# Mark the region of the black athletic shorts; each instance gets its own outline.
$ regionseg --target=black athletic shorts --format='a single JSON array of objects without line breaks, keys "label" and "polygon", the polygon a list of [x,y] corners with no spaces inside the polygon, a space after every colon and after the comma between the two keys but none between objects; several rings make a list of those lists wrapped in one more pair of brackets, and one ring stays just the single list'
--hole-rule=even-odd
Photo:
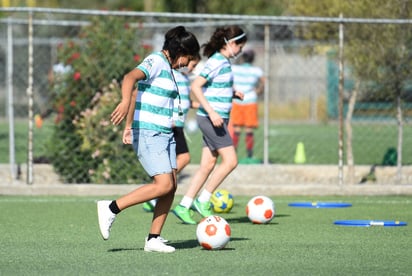
[{"label": "black athletic shorts", "polygon": [[173,127],[174,139],[175,137],[176,145],[176,155],[177,155],[190,152],[189,151],[188,146],[185,137],[184,132],[184,128],[182,127]]}]

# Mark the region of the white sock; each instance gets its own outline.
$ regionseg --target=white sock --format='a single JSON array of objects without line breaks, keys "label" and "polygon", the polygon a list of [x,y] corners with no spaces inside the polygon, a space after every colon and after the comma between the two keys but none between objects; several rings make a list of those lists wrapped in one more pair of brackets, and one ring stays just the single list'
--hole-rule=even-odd
[{"label": "white sock", "polygon": [[207,191],[208,190],[203,190],[198,198],[198,201],[201,202],[206,202],[210,201],[210,199],[212,195],[213,194]]},{"label": "white sock", "polygon": [[149,201],[152,205],[152,206],[156,206],[157,200],[158,199],[153,199]]},{"label": "white sock", "polygon": [[188,209],[192,206],[193,200],[193,199],[187,196],[184,196],[181,201],[180,204],[182,206]]}]

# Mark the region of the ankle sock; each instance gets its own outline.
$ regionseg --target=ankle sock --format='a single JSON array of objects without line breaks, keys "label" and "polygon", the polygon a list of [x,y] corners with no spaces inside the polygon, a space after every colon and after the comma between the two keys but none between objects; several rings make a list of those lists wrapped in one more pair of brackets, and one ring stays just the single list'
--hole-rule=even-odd
[{"label": "ankle sock", "polygon": [[193,202],[193,199],[189,197],[185,196],[184,196],[181,201],[179,205],[180,205],[188,209],[190,208]]},{"label": "ankle sock", "polygon": [[115,200],[114,200],[110,203],[109,208],[110,209],[112,213],[116,214],[120,213],[121,210],[119,208]]},{"label": "ankle sock", "polygon": [[157,234],[153,234],[149,233],[148,236],[148,240],[147,238],[148,241],[153,238],[157,238],[161,235]]},{"label": "ankle sock", "polygon": [[203,190],[198,198],[198,201],[201,202],[206,202],[210,201],[210,199],[212,195],[213,194],[207,191],[208,190]]}]

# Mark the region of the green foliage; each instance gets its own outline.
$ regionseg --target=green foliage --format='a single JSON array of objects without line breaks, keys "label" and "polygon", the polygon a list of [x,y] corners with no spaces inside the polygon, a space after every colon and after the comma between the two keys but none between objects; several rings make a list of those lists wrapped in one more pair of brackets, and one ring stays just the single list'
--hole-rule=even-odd
[{"label": "green foliage", "polygon": [[[120,87],[117,81],[113,80],[111,84],[103,88],[102,92],[97,92],[91,104],[91,107],[82,112],[80,117],[77,117],[74,122],[77,132],[82,139],[81,149],[86,152],[90,152],[95,166],[88,171],[92,183],[111,183],[109,184],[123,183],[132,184],[137,182],[142,183],[149,180],[137,159],[135,153],[130,145],[123,145],[121,140],[123,128],[111,125],[108,114],[112,111],[120,100]],[[116,155],[119,159],[113,159]]]},{"label": "green foliage", "polygon": [[60,176],[64,182],[71,183],[86,183],[90,182],[90,178],[88,176],[88,168],[95,166],[91,157],[90,151],[79,150],[79,146],[82,142],[81,137],[75,133],[75,127],[67,120],[65,120],[56,125],[52,136],[48,145],[48,154],[50,154],[49,159],[53,165],[55,170]]},{"label": "green foliage", "polygon": [[[405,88],[410,80],[410,73],[412,69],[412,33],[410,24],[361,24],[349,23],[344,25],[344,40],[345,46],[344,50],[345,62],[353,68],[353,75],[361,81],[361,93],[360,98],[369,101],[392,101],[397,97],[406,94]],[[303,0],[292,0],[289,4],[286,12],[292,15],[330,17],[339,17],[341,13],[344,18],[369,18],[392,19],[409,19],[412,15],[412,5],[411,1],[361,0],[338,1],[322,0],[317,1]],[[309,39],[319,39],[327,41],[336,41],[338,37],[338,23],[313,23],[301,27],[300,32],[302,37]]]},{"label": "green foliage", "polygon": [[[118,150],[121,139],[121,133],[111,128],[109,121],[110,113],[120,99],[120,94],[118,82],[126,72],[132,69],[149,48],[140,44],[139,37],[125,19],[110,17],[95,17],[91,24],[81,30],[77,39],[68,41],[60,46],[58,50],[58,59],[66,66],[70,66],[70,71],[62,76],[55,76],[53,102],[57,113],[55,129],[49,147],[50,159],[55,169],[65,182],[74,183],[84,182],[107,183],[116,183],[120,176],[128,175],[131,182],[145,179],[146,175],[136,168],[135,162],[127,162],[127,164],[115,169],[110,168],[116,162],[103,162],[108,156],[122,158],[128,155],[128,151],[133,152],[130,147],[122,151]],[[136,170],[140,171],[138,176],[134,175]],[[96,156],[96,152],[102,152],[101,155]],[[105,101],[108,97],[111,101]]]},{"label": "green foliage", "polygon": [[87,1],[75,0],[59,0],[61,9],[62,8],[94,9],[101,8],[123,10],[163,12],[196,13],[229,14],[267,15],[281,15],[285,5],[290,0],[257,0],[253,1],[253,5],[249,0],[228,0],[224,1],[218,0],[161,0],[137,0],[133,1],[125,0],[106,0],[102,1],[92,0]]},{"label": "green foliage", "polygon": [[188,0],[184,1],[178,0],[163,0],[163,11],[176,12],[206,13],[219,14],[237,14],[260,15],[279,15],[282,13],[285,0],[254,0],[252,6],[249,0],[224,1],[218,0]]}]

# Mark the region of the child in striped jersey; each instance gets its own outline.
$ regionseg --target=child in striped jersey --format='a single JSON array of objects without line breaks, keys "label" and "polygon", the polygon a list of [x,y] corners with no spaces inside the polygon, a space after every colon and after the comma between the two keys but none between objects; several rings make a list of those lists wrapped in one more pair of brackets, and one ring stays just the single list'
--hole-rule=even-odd
[{"label": "child in striped jersey", "polygon": [[[194,208],[198,212],[204,217],[208,216],[212,214],[211,210],[210,199],[212,194],[229,174],[233,170],[236,168],[238,162],[235,149],[227,127],[230,112],[232,105],[232,100],[234,97],[243,98],[243,94],[233,90],[233,76],[231,68],[230,58],[235,58],[241,51],[247,40],[246,33],[238,26],[229,26],[227,27],[218,27],[213,34],[208,42],[204,46],[203,54],[208,58],[200,74],[192,83],[191,87],[194,95],[200,104],[197,114],[197,121],[203,136],[203,146],[200,167],[193,176],[188,190],[182,199],[179,205],[172,210],[175,215],[184,223],[189,224],[196,224],[190,214],[190,208]],[[207,181],[207,184],[196,200],[195,197]],[[220,165],[215,168],[219,155],[221,158]]]},{"label": "child in striped jersey", "polygon": [[[197,55],[189,62],[188,66],[178,70],[174,69],[173,73],[179,90],[180,98],[176,98],[174,102],[173,115],[173,131],[176,144],[176,157],[177,169],[176,174],[178,174],[190,163],[190,155],[184,132],[184,125],[189,108],[198,108],[198,104],[196,101],[192,101],[190,94],[190,86],[191,82],[189,78],[190,75],[200,61],[201,57]],[[143,209],[148,212],[153,212],[158,199],[154,199],[143,204]],[[179,114],[180,110],[184,114]],[[181,108],[179,111],[179,103]]]},{"label": "child in striped jersey", "polygon": [[190,108],[198,108],[199,104],[191,99],[190,90],[191,92],[190,85],[191,85],[190,81],[189,76],[197,65],[201,58],[199,54],[198,56],[193,58],[189,63],[186,69],[182,71],[174,70],[174,73],[181,97],[181,109],[184,114],[180,115],[177,107],[178,103],[178,99],[175,99],[175,105],[173,115],[173,131],[176,142],[177,168],[177,174],[186,167],[190,161],[190,157],[189,150],[186,140],[184,132],[184,123],[185,123],[187,114]]},{"label": "child in striped jersey", "polygon": [[[162,51],[153,53],[146,57],[141,64],[125,75],[122,84],[122,99],[111,115],[111,120],[114,125],[119,125],[126,117],[126,123],[123,135],[123,143],[132,144],[138,158],[146,172],[153,178],[153,182],[142,186],[123,196],[113,201],[103,200],[97,202],[99,228],[103,239],[108,240],[111,227],[118,213],[127,208],[158,197],[158,202],[155,208],[149,234],[145,240],[144,251],[173,252],[175,248],[164,243],[160,236],[161,231],[171,207],[176,189],[176,159],[175,142],[172,129],[173,102],[176,97],[180,97],[171,69],[187,66],[191,59],[198,55],[200,47],[196,37],[181,26],[169,30],[166,34]],[[137,91],[134,86],[137,82]]]}]

